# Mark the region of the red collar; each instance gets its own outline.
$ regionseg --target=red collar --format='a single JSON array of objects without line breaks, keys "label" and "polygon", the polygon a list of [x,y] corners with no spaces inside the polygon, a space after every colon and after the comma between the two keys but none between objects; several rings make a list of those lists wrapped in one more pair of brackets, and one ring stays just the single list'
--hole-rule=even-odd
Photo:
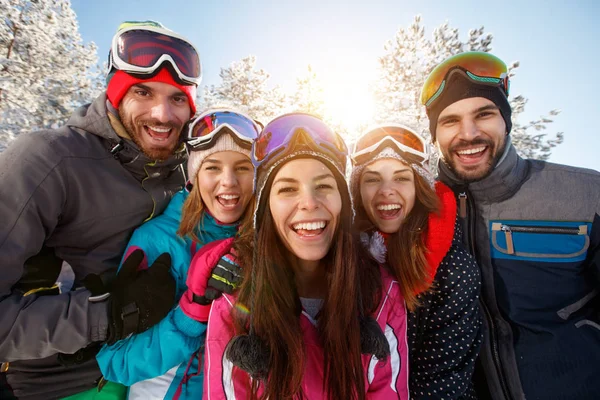
[{"label": "red collar", "polygon": [[[450,249],[453,240],[457,209],[456,202],[454,195],[450,188],[441,182],[435,182],[435,190],[440,202],[440,213],[431,213],[428,217],[428,224],[427,235],[425,238],[425,244],[427,249],[426,258],[428,262],[428,267],[429,285],[434,279],[439,265]],[[379,233],[384,239],[386,247],[390,234],[379,231]]]}]

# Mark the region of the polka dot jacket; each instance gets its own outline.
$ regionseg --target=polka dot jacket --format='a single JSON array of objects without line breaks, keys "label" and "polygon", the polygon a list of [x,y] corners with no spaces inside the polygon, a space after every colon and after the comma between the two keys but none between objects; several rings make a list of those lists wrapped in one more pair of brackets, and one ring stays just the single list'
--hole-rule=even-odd
[{"label": "polka dot jacket", "polygon": [[410,391],[412,399],[477,399],[472,383],[475,360],[479,352],[482,341],[482,321],[479,309],[479,296],[481,285],[480,271],[475,261],[463,247],[460,238],[460,230],[456,223],[455,234],[450,249],[438,267],[432,287],[427,293],[419,295],[421,306],[408,314],[409,366]]},{"label": "polka dot jacket", "polygon": [[[428,251],[427,258],[430,278],[432,282],[431,289],[424,293],[418,295],[420,306],[413,312],[408,312],[409,380],[410,396],[414,399],[477,399],[472,382],[475,360],[478,355],[482,340],[482,321],[479,308],[479,296],[481,288],[481,280],[480,271],[474,259],[461,244],[462,233],[456,219],[456,202],[454,196],[448,187],[437,181],[436,190],[442,206],[439,214],[430,214],[425,242]],[[374,258],[380,262],[385,262],[387,235],[377,232],[369,237],[362,238]]]}]

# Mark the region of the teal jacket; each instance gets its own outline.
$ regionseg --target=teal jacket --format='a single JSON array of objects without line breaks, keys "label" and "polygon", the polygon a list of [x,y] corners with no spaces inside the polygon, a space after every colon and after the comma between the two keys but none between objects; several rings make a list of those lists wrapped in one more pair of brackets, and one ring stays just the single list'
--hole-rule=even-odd
[{"label": "teal jacket", "polygon": [[[203,372],[201,371],[206,325],[188,318],[177,305],[160,323],[142,333],[129,337],[110,346],[104,346],[97,356],[98,363],[105,379],[130,386],[129,399],[139,399],[156,398],[173,399],[202,398]],[[172,259],[171,272],[176,282],[176,292],[178,300],[186,290],[186,278],[193,253],[205,243],[234,236],[237,230],[237,225],[221,225],[206,212],[197,232],[202,243],[196,244],[188,238],[181,238],[176,234],[181,218],[182,206],[189,193],[184,190],[175,194],[164,213],[140,226],[134,233],[128,245],[126,255],[139,248],[144,251],[148,265],[152,264],[159,255],[166,252],[170,254]]]}]

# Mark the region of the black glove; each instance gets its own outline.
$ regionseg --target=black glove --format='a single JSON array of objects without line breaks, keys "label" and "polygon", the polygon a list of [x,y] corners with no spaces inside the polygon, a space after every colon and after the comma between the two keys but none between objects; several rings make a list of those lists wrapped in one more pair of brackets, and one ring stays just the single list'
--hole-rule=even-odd
[{"label": "black glove", "polygon": [[35,294],[39,295],[46,295],[59,294],[58,288],[52,288],[60,274],[63,260],[56,256],[53,248],[43,246],[39,253],[26,260],[23,266],[23,273],[18,282],[14,285],[14,289],[18,290],[24,293],[38,289],[45,289]]},{"label": "black glove", "polygon": [[240,285],[243,279],[243,273],[242,268],[238,265],[235,251],[232,250],[231,252],[222,256],[213,269],[210,278],[207,283],[207,286],[204,297],[211,301],[217,298],[224,292],[230,295]]},{"label": "black glove", "polygon": [[141,250],[137,250],[127,257],[115,279],[110,286],[110,295],[108,308],[109,312],[109,325],[107,343],[112,344],[127,337],[131,334],[143,332],[159,322],[165,317],[175,304],[176,283],[169,271],[171,264],[171,256],[167,253],[162,253],[148,269],[137,270],[144,258],[144,254]]}]

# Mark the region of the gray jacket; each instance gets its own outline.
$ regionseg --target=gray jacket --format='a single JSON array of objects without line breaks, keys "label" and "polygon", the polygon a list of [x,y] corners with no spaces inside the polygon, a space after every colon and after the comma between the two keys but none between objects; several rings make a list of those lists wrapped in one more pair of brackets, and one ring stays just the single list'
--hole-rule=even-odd
[{"label": "gray jacket", "polygon": [[[66,396],[93,387],[101,376],[95,360],[69,368],[57,364],[57,353],[71,354],[93,342],[106,340],[107,316],[106,302],[94,303],[88,301],[90,293],[78,283],[90,273],[100,273],[112,267],[117,267],[133,230],[146,220],[162,212],[172,195],[184,186],[184,177],[181,164],[187,157],[183,149],[165,162],[156,162],[147,158],[132,141],[121,139],[113,129],[107,116],[106,96],[102,94],[93,103],[77,110],[64,127],[21,135],[0,157],[0,316],[0,362],[8,363],[7,380],[18,399],[48,399]],[[18,284],[28,272],[26,260],[40,252],[43,246],[52,250],[62,260],[70,264],[75,276],[74,290],[62,294],[42,295],[38,293],[27,294]]]},{"label": "gray jacket", "polygon": [[600,391],[600,381],[597,377],[600,354],[599,288],[600,284],[600,174],[596,171],[519,158],[509,139],[505,153],[491,174],[481,181],[468,184],[460,181],[444,163],[440,162],[440,179],[452,187],[457,196],[467,248],[475,255],[482,272],[482,304],[486,329],[480,360],[485,374],[487,387],[493,399],[595,399]]}]

